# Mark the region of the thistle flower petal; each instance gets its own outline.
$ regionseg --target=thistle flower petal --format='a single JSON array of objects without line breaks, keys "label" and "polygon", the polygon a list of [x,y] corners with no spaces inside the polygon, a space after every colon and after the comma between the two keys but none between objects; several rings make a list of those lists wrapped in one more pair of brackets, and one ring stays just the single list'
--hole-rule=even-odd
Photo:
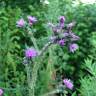
[{"label": "thistle flower petal", "polygon": [[63,39],[62,39],[58,41],[58,44],[62,46],[66,45],[65,44],[65,40]]},{"label": "thistle flower petal", "polygon": [[72,44],[70,44],[69,48],[70,52],[74,53],[78,48],[78,45],[74,43]]},{"label": "thistle flower petal", "polygon": [[25,26],[25,22],[23,18],[21,18],[21,19],[17,21],[17,27],[24,27]]},{"label": "thistle flower petal", "polygon": [[33,23],[37,22],[37,18],[32,16],[27,16],[28,20],[30,25],[35,24]]},{"label": "thistle flower petal", "polygon": [[29,49],[25,50],[25,57],[30,58],[36,57],[37,55],[37,51],[36,50],[32,48],[27,48]]},{"label": "thistle flower petal", "polygon": [[72,90],[73,88],[73,84],[70,79],[64,79],[63,82],[68,89]]},{"label": "thistle flower petal", "polygon": [[0,87],[0,96],[2,96],[3,95],[3,91]]}]

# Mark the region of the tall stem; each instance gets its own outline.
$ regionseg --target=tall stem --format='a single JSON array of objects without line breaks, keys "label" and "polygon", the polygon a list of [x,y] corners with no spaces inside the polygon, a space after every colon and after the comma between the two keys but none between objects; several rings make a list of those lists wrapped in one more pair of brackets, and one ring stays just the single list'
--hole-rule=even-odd
[{"label": "tall stem", "polygon": [[[35,64],[34,65],[32,72],[26,73],[28,74],[28,78],[26,79],[30,79],[30,81],[28,80],[29,85],[28,83],[28,85],[30,89],[29,90],[29,96],[35,96],[35,85],[37,77],[37,73],[39,68],[38,65],[40,64],[37,63]],[[35,48],[39,53],[39,49],[37,45],[36,40],[33,35],[31,28],[28,26],[27,29],[30,35],[31,41],[32,41]],[[29,74],[32,74],[32,78],[30,78]]]},{"label": "tall stem", "polygon": [[33,35],[32,31],[30,27],[27,27],[27,29],[30,35],[30,37],[36,50],[39,51],[39,49],[37,45],[36,40]]},{"label": "tall stem", "polygon": [[25,64],[27,65],[24,67],[26,67],[27,75],[27,82],[28,86],[29,96],[30,96],[31,92],[30,87],[30,71],[29,67],[30,69],[29,64]]}]

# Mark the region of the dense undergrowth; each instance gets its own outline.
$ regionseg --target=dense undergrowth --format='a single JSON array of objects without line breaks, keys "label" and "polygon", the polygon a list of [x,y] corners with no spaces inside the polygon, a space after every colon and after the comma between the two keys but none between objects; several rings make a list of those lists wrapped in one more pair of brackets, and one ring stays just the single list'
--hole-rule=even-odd
[{"label": "dense undergrowth", "polygon": [[[4,92],[3,96],[29,96],[28,89],[29,91],[27,80],[27,74],[26,69],[24,63],[23,65],[24,52],[26,48],[26,44],[31,47],[34,45],[31,40],[30,37],[30,33],[28,36],[28,32],[25,29],[16,27],[16,23],[20,18],[24,18],[25,20],[28,15],[34,16],[36,17],[38,21],[32,26],[33,32],[34,37],[36,38],[36,42],[40,49],[48,42],[49,38],[52,34],[52,30],[48,28],[47,24],[49,22],[55,23],[59,22],[57,21],[59,16],[65,16],[66,19],[65,24],[75,21],[77,23],[76,24],[72,30],[72,31],[80,37],[80,40],[77,42],[79,46],[79,48],[76,52],[72,53],[71,54],[69,50],[64,47],[58,46],[52,46],[45,52],[41,58],[42,59],[37,60],[36,63],[37,65],[37,62],[41,64],[37,74],[38,74],[37,81],[36,80],[35,95],[38,96],[43,96],[42,94],[48,95],[46,93],[50,92],[55,89],[57,84],[57,86],[61,84],[63,79],[67,78],[73,81],[74,86],[73,90],[68,90],[64,91],[67,95],[64,96],[96,96],[96,76],[96,25],[96,4],[90,5],[86,5],[82,4],[82,3],[76,6],[70,1],[72,0],[49,0],[50,4],[43,4],[45,3],[38,1],[40,0],[22,0],[22,2],[19,0],[1,0],[0,3],[0,87]],[[62,92],[52,95],[53,96],[63,96]],[[31,79],[34,80],[35,76]]]}]

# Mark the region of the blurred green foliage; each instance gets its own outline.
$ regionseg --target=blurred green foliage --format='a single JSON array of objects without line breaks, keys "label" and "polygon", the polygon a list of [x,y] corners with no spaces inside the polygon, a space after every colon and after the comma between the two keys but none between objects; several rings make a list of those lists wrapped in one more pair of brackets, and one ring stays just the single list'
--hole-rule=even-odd
[{"label": "blurred green foliage", "polygon": [[[4,96],[26,96],[27,92],[26,81],[26,73],[24,67],[22,63],[22,59],[24,56],[25,42],[28,42],[29,47],[30,46],[32,45],[29,39],[29,38],[24,35],[24,30],[22,29],[18,29],[16,26],[16,22],[19,18],[24,17],[25,19],[27,15],[32,15],[37,17],[38,19],[38,23],[33,27],[35,27],[37,32],[34,32],[35,37],[37,38],[38,44],[40,48],[47,42],[47,38],[50,36],[51,32],[48,28],[46,31],[46,25],[45,27],[44,22],[45,24],[49,21],[56,22],[56,17],[58,20],[58,16],[63,15],[66,17],[66,22],[68,23],[71,21],[76,21],[76,25],[73,30],[80,38],[80,40],[78,44],[79,46],[79,50],[74,54],[66,51],[69,51],[65,49],[58,46],[54,46],[48,50],[47,54],[47,55],[45,55],[44,60],[42,63],[41,70],[39,75],[39,82],[36,84],[38,85],[37,90],[37,94],[38,92],[41,94],[47,92],[47,90],[51,90],[52,89],[50,84],[53,83],[50,79],[52,79],[51,77],[52,73],[56,72],[55,73],[53,77],[58,81],[62,80],[64,78],[71,78],[73,81],[75,85],[74,86],[74,90],[78,92],[76,93],[80,93],[84,94],[81,96],[96,96],[94,95],[85,95],[88,93],[84,93],[80,91],[78,91],[78,89],[81,90],[83,87],[85,91],[85,86],[82,86],[87,82],[91,87],[91,83],[93,84],[95,83],[91,82],[93,80],[93,76],[91,79],[89,77],[84,78],[84,80],[78,81],[83,77],[89,75],[87,71],[84,69],[86,68],[85,63],[83,63],[86,58],[89,57],[94,61],[96,61],[96,9],[96,4],[90,5],[85,5],[81,3],[79,5],[75,6],[73,5],[72,0],[56,0],[57,2],[50,0],[48,1],[53,3],[52,4],[46,5],[42,4],[39,0],[21,0],[23,1],[17,0],[1,0],[0,3],[0,87],[4,89],[6,91],[5,92]],[[93,89],[93,90],[96,89],[96,88],[95,84]],[[92,69],[94,66],[96,67],[95,63],[93,67],[92,65]],[[80,89],[79,85],[82,85]],[[48,55],[50,53],[52,54]],[[94,74],[96,74],[95,71]],[[56,4],[58,5],[53,5]],[[52,64],[53,66],[50,65]]]}]

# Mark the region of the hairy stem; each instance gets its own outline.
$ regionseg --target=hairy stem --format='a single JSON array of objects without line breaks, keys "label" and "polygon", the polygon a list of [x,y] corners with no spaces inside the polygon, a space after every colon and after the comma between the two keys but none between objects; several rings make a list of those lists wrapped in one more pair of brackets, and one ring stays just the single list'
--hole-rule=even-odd
[{"label": "hairy stem", "polygon": [[33,35],[32,31],[30,27],[27,27],[27,29],[30,35],[30,37],[36,50],[39,51],[38,44],[37,46],[36,40]]}]

